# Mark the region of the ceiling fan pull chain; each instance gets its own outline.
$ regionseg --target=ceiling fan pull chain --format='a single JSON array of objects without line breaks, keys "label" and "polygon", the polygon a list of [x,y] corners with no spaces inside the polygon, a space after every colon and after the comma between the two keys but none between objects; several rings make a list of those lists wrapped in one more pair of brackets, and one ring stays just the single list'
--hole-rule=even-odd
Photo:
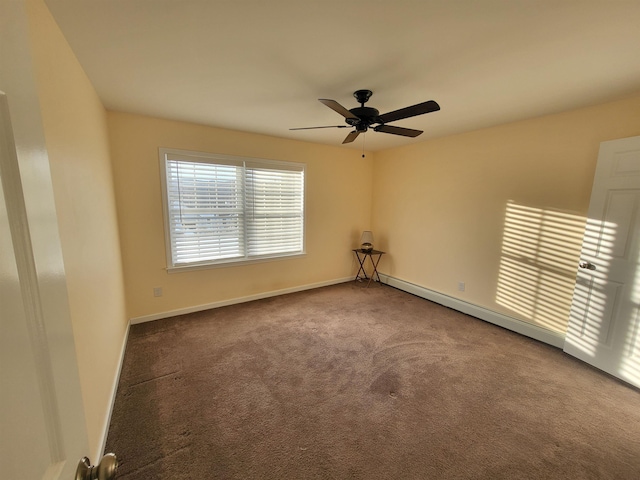
[{"label": "ceiling fan pull chain", "polygon": [[363,143],[362,147],[363,149],[362,154],[362,158],[365,158],[365,146],[366,132],[364,132],[363,137]]}]

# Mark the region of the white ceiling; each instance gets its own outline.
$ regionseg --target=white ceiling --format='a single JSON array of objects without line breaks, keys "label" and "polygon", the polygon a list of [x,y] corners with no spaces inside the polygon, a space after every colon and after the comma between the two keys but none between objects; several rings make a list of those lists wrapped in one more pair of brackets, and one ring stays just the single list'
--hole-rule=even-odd
[{"label": "white ceiling", "polygon": [[[316,100],[320,98],[334,99],[349,109],[358,106],[351,93],[360,88],[375,92],[367,105],[385,112],[433,99],[441,105],[441,111],[399,121],[392,124],[426,131],[415,139],[369,131],[366,135],[366,150],[377,150],[611,100],[640,92],[640,1],[602,0],[144,0],[46,0],[51,11],[107,109],[137,113],[339,146],[350,129],[288,131],[293,127],[343,124],[345,119]],[[350,147],[362,149],[362,134]]]}]

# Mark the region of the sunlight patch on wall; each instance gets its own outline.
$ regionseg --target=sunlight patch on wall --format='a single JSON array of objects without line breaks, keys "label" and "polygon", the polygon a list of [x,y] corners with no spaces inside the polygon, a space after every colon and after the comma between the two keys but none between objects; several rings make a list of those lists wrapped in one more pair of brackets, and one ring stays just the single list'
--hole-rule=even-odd
[{"label": "sunlight patch on wall", "polygon": [[511,200],[507,202],[506,210],[501,257],[496,298],[498,304],[509,309],[535,324],[556,331],[564,332],[567,327],[575,282],[577,266],[585,225],[584,217],[563,212],[520,205]]}]

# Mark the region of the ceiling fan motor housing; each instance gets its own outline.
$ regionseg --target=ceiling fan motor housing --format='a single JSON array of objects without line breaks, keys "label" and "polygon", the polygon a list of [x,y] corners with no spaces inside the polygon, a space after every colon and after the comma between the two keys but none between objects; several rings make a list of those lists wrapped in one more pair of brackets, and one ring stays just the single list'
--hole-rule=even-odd
[{"label": "ceiling fan motor housing", "polygon": [[354,115],[359,118],[346,118],[346,123],[352,126],[356,127],[356,131],[361,132],[367,131],[370,126],[375,123],[380,123],[378,118],[379,112],[377,109],[363,106],[368,101],[372,94],[372,90],[362,89],[354,92],[353,95],[362,106],[348,110]]},{"label": "ceiling fan motor housing", "polygon": [[362,124],[369,126],[375,123],[380,123],[378,120],[379,112],[376,108],[368,107],[361,106],[349,110],[352,114],[358,117],[358,119],[348,118],[345,119],[349,125],[356,126]]}]

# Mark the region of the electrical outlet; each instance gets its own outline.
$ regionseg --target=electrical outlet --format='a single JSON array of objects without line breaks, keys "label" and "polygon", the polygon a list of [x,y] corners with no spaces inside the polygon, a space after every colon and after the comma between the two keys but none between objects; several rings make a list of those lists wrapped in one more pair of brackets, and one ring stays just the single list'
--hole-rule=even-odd
[{"label": "electrical outlet", "polygon": [[163,294],[162,287],[154,287],[153,289],[153,293],[154,297],[161,297]]},{"label": "electrical outlet", "polygon": [[463,292],[465,291],[465,282],[458,282],[458,291]]}]

